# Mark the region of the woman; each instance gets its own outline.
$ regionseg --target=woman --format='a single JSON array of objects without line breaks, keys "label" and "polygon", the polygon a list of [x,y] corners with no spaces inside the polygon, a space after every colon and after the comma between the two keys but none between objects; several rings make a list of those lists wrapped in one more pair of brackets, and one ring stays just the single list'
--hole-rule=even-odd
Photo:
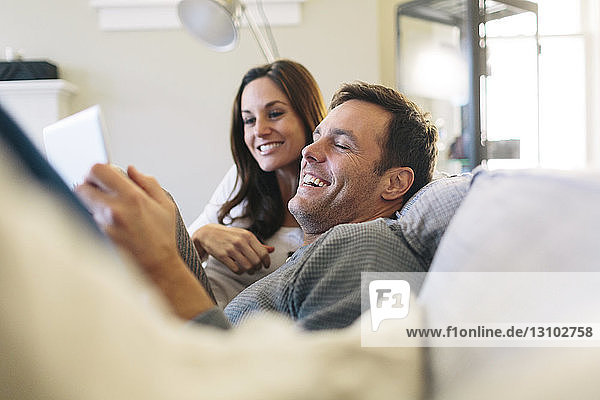
[{"label": "woman", "polygon": [[235,163],[218,187],[201,215],[189,226],[188,230],[201,257],[208,257],[205,270],[219,306],[223,307],[243,289],[280,266],[302,244],[303,236],[297,223],[287,208],[288,201],[294,195],[298,185],[301,153],[302,148],[312,140],[312,132],[325,115],[325,107],[320,90],[310,72],[300,64],[289,60],[279,60],[269,64],[251,69],[243,78],[234,101],[230,137],[232,153]]}]

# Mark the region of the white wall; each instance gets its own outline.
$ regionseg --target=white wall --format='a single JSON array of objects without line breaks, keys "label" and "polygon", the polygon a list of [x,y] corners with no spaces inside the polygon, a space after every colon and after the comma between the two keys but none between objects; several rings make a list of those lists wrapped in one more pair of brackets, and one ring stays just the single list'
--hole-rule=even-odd
[{"label": "white wall", "polygon": [[[231,163],[228,135],[231,102],[243,73],[251,67],[264,63],[249,31],[244,30],[239,47],[231,53],[214,53],[181,30],[145,32],[101,32],[98,27],[96,14],[87,0],[2,0],[0,7],[0,50],[7,46],[23,50],[28,59],[49,59],[60,67],[61,77],[78,86],[80,91],[73,101],[73,112],[97,103],[103,107],[109,130],[113,160],[118,165],[134,164],[141,170],[155,176],[175,197],[188,224],[198,214]],[[291,58],[306,65],[316,77],[328,102],[340,82],[358,79],[374,82],[380,82],[381,73],[378,22],[378,2],[361,0],[307,0],[302,6],[303,19],[299,26],[273,28],[282,57]]]}]

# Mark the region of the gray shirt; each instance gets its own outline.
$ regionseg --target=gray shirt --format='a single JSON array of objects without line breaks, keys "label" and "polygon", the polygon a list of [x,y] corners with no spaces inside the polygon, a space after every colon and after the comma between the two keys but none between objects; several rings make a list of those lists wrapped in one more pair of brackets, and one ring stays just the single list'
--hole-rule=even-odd
[{"label": "gray shirt", "polygon": [[322,235],[314,243],[302,247],[281,267],[277,271],[255,283],[239,294],[225,309],[225,314],[234,325],[239,323],[255,312],[266,311],[282,313],[297,321],[300,326],[309,330],[333,329],[347,327],[361,315],[361,272],[426,272],[429,262],[420,258],[409,246],[394,219],[379,219],[363,223],[337,225]]}]

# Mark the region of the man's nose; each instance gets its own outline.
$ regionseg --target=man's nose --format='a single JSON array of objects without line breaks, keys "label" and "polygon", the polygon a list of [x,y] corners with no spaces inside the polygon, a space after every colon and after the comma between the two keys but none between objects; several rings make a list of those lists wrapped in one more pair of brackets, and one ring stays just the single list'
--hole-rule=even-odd
[{"label": "man's nose", "polygon": [[303,158],[309,162],[322,162],[324,159],[324,155],[323,146],[320,141],[316,141],[306,146],[302,149],[302,154]]}]

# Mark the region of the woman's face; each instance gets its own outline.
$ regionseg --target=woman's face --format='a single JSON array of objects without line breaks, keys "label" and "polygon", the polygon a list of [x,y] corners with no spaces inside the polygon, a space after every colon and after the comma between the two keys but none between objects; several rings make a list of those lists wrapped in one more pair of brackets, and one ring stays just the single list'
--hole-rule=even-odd
[{"label": "woman's face", "polygon": [[244,88],[241,98],[241,115],[244,126],[244,139],[248,148],[262,170],[267,171],[275,171],[286,167],[299,168],[298,160],[306,141],[302,121],[295,111],[286,95],[267,77],[262,77],[252,81]]}]

